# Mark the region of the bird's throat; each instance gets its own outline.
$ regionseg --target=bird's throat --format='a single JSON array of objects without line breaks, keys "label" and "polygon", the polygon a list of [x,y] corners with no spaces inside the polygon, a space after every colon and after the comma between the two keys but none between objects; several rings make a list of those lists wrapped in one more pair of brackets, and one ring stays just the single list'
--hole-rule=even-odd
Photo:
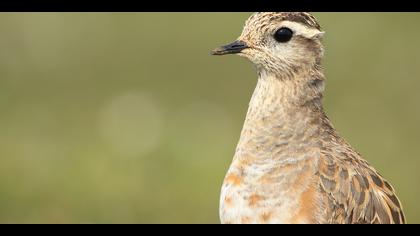
[{"label": "bird's throat", "polygon": [[282,156],[279,150],[288,150],[284,153],[292,153],[296,150],[302,147],[311,148],[317,145],[317,141],[312,138],[317,137],[322,127],[322,123],[325,115],[322,109],[321,92],[314,92],[314,88],[307,84],[314,80],[310,78],[306,79],[298,78],[294,80],[280,80],[273,76],[267,76],[258,78],[258,82],[251,99],[235,157],[240,157],[243,153],[258,158],[286,158],[288,156]]}]

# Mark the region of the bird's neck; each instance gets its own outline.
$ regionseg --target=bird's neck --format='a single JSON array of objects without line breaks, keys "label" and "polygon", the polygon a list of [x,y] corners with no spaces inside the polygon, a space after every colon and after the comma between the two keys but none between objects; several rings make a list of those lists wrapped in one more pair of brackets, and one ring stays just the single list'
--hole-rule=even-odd
[{"label": "bird's neck", "polygon": [[257,158],[280,159],[286,159],[291,152],[306,152],[301,148],[313,148],[320,143],[313,137],[318,137],[323,125],[327,120],[323,111],[322,105],[323,77],[322,73],[314,70],[303,75],[296,76],[295,78],[281,79],[274,75],[264,73],[260,73],[257,85],[251,99],[245,121],[240,140],[237,147],[235,157],[248,156],[252,156]]}]

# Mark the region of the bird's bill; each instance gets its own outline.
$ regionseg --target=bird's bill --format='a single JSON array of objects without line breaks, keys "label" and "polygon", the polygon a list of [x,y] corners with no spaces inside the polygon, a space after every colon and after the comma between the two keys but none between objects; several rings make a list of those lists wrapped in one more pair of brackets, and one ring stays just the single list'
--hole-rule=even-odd
[{"label": "bird's bill", "polygon": [[220,55],[231,54],[235,54],[240,52],[245,49],[249,47],[245,42],[238,40],[226,45],[222,46],[217,48],[212,51],[211,52],[212,55]]}]

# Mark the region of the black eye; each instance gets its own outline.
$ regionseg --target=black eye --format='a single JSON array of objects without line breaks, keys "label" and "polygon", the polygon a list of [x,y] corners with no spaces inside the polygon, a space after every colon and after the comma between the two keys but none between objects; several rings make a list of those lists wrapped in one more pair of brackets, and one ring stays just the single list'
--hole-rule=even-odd
[{"label": "black eye", "polygon": [[287,42],[292,38],[293,34],[292,30],[288,29],[290,28],[282,27],[275,32],[274,36],[275,40],[282,43]]}]

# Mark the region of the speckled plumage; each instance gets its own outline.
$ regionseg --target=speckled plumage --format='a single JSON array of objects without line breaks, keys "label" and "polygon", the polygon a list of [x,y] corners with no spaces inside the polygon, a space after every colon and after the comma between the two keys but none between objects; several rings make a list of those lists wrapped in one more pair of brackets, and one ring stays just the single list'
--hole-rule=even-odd
[{"label": "speckled plumage", "polygon": [[[390,184],[372,167],[342,138],[338,134],[323,111],[322,98],[324,87],[324,77],[321,65],[323,51],[321,40],[323,33],[315,18],[308,13],[288,13],[267,12],[253,14],[247,21],[239,40],[246,43],[248,47],[238,53],[253,62],[258,73],[258,83],[251,99],[245,121],[233,160],[224,180],[220,201],[220,218],[222,223],[405,223],[401,205]],[[288,27],[294,31],[293,39],[286,43],[278,43],[273,38],[274,31],[280,27]]]}]

